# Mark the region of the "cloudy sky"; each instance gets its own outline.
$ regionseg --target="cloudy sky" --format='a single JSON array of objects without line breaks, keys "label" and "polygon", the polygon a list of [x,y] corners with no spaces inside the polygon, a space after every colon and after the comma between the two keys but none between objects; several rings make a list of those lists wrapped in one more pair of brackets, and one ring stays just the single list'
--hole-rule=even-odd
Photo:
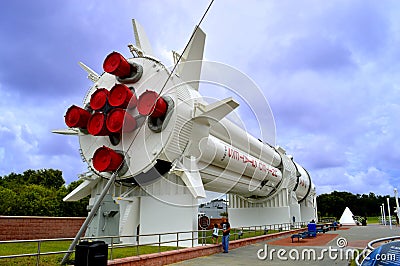
[{"label": "cloudy sky", "polygon": [[[319,194],[336,190],[360,193],[393,194],[393,190],[400,182],[400,1],[310,1],[230,1],[216,0],[201,26],[207,35],[205,51],[205,59],[226,63],[246,73],[261,89],[268,100],[275,119],[276,129],[276,143],[283,147],[310,172]],[[79,155],[78,138],[52,134],[51,129],[65,128],[64,115],[67,108],[73,104],[79,105],[91,83],[76,62],[82,61],[100,74],[105,56],[113,50],[129,55],[126,45],[133,42],[131,19],[136,18],[146,30],[156,56],[168,66],[171,62],[170,50],[181,51],[207,6],[209,1],[111,1],[77,0],[29,1],[16,0],[2,2],[0,24],[0,176],[32,169],[53,168],[62,170],[67,183],[76,180],[78,174],[87,170]]]}]

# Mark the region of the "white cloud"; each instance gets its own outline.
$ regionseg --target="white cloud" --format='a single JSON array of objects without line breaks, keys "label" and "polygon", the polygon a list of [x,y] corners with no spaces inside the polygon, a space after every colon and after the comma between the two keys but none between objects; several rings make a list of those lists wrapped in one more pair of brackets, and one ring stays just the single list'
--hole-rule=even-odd
[{"label": "white cloud", "polygon": [[349,191],[353,193],[364,194],[368,194],[369,192],[373,192],[378,195],[392,195],[394,186],[392,184],[393,180],[389,174],[372,166],[364,171],[350,173],[347,168],[342,167],[321,169],[322,170],[315,171],[313,180],[316,185],[318,194],[328,193],[335,190],[338,191]]}]

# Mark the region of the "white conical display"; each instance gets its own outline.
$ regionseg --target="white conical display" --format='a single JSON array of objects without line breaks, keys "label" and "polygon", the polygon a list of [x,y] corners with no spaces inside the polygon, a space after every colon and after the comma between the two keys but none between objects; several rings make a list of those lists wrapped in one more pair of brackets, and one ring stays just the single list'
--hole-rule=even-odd
[{"label": "white conical display", "polygon": [[346,207],[339,221],[342,225],[356,225],[356,222],[354,220],[353,216],[354,216],[350,209],[347,207]]}]

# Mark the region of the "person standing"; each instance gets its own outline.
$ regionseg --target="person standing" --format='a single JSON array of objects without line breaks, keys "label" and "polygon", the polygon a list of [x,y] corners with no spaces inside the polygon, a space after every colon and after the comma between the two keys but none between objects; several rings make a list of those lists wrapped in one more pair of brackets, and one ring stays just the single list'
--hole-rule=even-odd
[{"label": "person standing", "polygon": [[218,245],[218,237],[219,229],[217,224],[215,222],[212,235],[212,241],[215,245],[215,241]]},{"label": "person standing", "polygon": [[222,224],[221,222],[222,233],[223,231],[222,241],[223,253],[228,253],[229,245],[230,229],[230,225],[229,223],[225,218]]}]

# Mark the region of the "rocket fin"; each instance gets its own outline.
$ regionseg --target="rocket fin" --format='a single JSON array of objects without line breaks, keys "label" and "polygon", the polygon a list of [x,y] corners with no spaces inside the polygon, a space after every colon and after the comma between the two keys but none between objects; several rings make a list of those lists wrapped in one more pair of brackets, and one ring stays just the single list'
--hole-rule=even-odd
[{"label": "rocket fin", "polygon": [[195,198],[204,198],[207,196],[206,195],[203,183],[200,174],[198,170],[198,166],[193,157],[188,158],[184,157],[183,159],[183,163],[179,162],[179,167],[182,171],[181,178],[189,190]]},{"label": "rocket fin", "polygon": [[98,178],[90,180],[86,180],[82,183],[76,188],[66,196],[63,199],[63,201],[67,201],[69,202],[73,201],[77,201],[89,195],[90,195],[92,188],[97,184],[100,179]]},{"label": "rocket fin", "polygon": [[195,198],[205,198],[206,196],[204,187],[201,178],[199,171],[191,171],[185,170],[182,175],[181,178]]},{"label": "rocket fin", "polygon": [[190,137],[191,139],[187,146],[185,153],[188,156],[193,156],[198,157],[202,155],[199,149],[199,144],[201,140],[209,135],[210,130],[210,126],[216,123],[222,119],[240,105],[230,97],[229,98],[207,105],[197,104],[194,110],[193,125],[193,129]]},{"label": "rocket fin", "polygon": [[68,129],[60,129],[52,130],[52,133],[66,135],[79,135],[79,133],[80,133],[78,129],[70,128],[66,128]]},{"label": "rocket fin", "polygon": [[[198,26],[195,29],[194,35],[189,44],[187,48],[182,56],[180,63],[178,66],[178,73],[182,80],[189,83],[195,90],[198,90],[201,72],[203,56],[206,35]],[[173,51],[174,58],[177,62],[176,56],[177,58],[177,53]]]},{"label": "rocket fin", "polygon": [[88,79],[89,79],[93,82],[97,82],[99,80],[100,76],[93,70],[87,66],[83,63],[82,62],[78,62],[82,69],[86,71],[88,74]]},{"label": "rocket fin", "polygon": [[136,43],[136,46],[139,48],[147,55],[153,56],[153,51],[150,43],[145,32],[144,28],[134,19],[132,21],[134,32],[135,39]]},{"label": "rocket fin", "polygon": [[198,122],[204,120],[211,125],[221,120],[236,108],[240,105],[231,97],[225,99],[205,106],[200,106],[199,104],[195,110],[195,114],[194,119]]}]

